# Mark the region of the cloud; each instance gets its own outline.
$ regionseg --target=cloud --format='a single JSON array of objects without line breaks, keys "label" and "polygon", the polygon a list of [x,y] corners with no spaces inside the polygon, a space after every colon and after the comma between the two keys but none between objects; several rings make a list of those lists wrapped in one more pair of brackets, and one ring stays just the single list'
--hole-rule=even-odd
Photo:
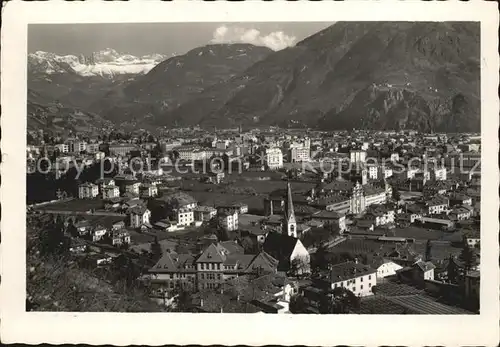
[{"label": "cloud", "polygon": [[264,35],[258,30],[253,28],[233,27],[229,27],[224,25],[215,29],[211,43],[246,43],[258,46],[265,46],[275,51],[281,50],[294,45],[296,41],[296,37],[287,35],[282,31],[277,31]]}]

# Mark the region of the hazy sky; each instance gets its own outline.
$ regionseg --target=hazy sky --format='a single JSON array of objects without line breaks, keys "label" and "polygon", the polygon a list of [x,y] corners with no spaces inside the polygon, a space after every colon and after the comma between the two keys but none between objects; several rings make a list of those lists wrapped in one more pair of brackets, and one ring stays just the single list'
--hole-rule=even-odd
[{"label": "hazy sky", "polygon": [[101,24],[30,24],[28,30],[28,52],[34,52],[39,50],[62,54],[87,54],[107,48],[112,48],[121,53],[127,53],[135,55],[141,55],[153,53],[171,54],[173,53],[182,54],[193,48],[211,43],[222,43],[243,42],[266,46],[275,50],[283,49],[332,24],[322,22],[278,23],[246,23],[167,23]]}]

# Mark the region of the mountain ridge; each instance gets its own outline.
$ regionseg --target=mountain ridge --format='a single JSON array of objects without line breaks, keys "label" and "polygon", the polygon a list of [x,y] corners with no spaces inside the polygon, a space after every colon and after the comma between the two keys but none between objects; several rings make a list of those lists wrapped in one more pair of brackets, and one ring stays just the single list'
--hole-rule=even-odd
[{"label": "mountain ridge", "polygon": [[[404,119],[410,113],[412,119],[421,116],[421,121],[411,121],[407,124],[417,124],[422,130],[445,129],[450,122],[446,120],[456,111],[450,102],[456,96],[463,95],[466,100],[463,104],[474,113],[469,116],[474,120],[463,119],[455,126],[459,130],[477,130],[479,126],[479,26],[475,23],[439,23],[417,22],[392,23],[370,22],[339,22],[301,41],[295,46],[276,52],[248,68],[243,74],[230,80],[225,87],[207,89],[203,95],[157,118],[161,125],[173,121],[210,126],[224,123],[237,124],[243,123],[254,124],[286,125],[291,123],[328,129],[360,127],[366,124],[383,127],[406,127]],[[403,92],[403,96],[410,98],[404,102],[389,102],[390,110],[384,111],[379,104],[355,96],[373,84]],[[370,106],[361,113],[353,105],[349,107],[353,100]],[[361,118],[378,113],[383,120],[364,122]],[[434,103],[447,104],[431,112]],[[346,117],[350,122],[342,122]]]},{"label": "mountain ridge", "polygon": [[148,73],[135,79],[121,88],[117,88],[107,94],[103,98],[92,105],[91,110],[98,113],[102,113],[105,117],[116,121],[122,118],[138,118],[142,116],[151,114],[156,116],[178,107],[211,86],[222,84],[237,75],[256,62],[273,53],[269,48],[239,43],[235,44],[211,44],[195,48],[183,55],[172,57],[160,63]]},{"label": "mountain ridge", "polygon": [[[299,126],[335,130],[370,127],[376,129],[398,129],[415,128],[422,131],[478,131],[480,127],[480,87],[479,24],[469,22],[338,22],[290,47],[277,51],[248,44],[211,44],[193,49],[185,54],[165,59],[145,74],[115,76],[113,80],[67,74],[44,75],[41,82],[36,77],[29,81],[29,87],[41,94],[47,93],[62,103],[81,108],[115,122],[148,123],[155,126],[213,126],[258,125]],[[114,56],[109,52],[98,57],[102,61]]]}]

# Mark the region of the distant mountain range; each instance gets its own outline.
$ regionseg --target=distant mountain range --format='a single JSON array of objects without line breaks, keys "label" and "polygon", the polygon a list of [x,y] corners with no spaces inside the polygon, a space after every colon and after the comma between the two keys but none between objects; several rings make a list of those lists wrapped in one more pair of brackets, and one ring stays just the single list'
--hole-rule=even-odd
[{"label": "distant mountain range", "polygon": [[[339,22],[307,38],[293,47],[274,52],[266,48],[243,44],[210,45],[194,49],[186,54],[168,58],[161,62],[160,56],[146,58],[116,57],[112,49],[91,58],[80,57],[51,59],[32,67],[28,86],[48,98],[58,99],[61,103],[83,108],[114,122],[131,121],[170,126],[193,125],[225,127],[242,124],[319,127],[325,129],[373,128],[378,129],[415,129],[425,131],[478,131],[480,127],[480,75],[479,24],[454,22]],[[135,74],[103,74],[84,66],[118,66],[117,62],[144,62],[126,65],[129,72],[133,70],[130,66],[150,66],[152,61],[158,61],[157,65],[144,75],[146,68]]]},{"label": "distant mountain range", "polygon": [[274,53],[223,85],[215,86],[206,90],[198,97],[163,116],[160,122],[184,121],[203,125],[240,124],[300,125],[330,129],[374,128],[379,129],[413,128],[423,130],[478,130],[480,125],[479,100],[479,25],[474,23],[420,23],[340,22],[300,42],[296,46]]},{"label": "distant mountain range", "polygon": [[[124,84],[110,92],[103,98],[92,105],[91,109],[109,119],[116,121],[133,118],[141,119],[148,116],[156,117],[154,122],[160,124],[161,115],[168,111],[178,108],[186,102],[195,99],[209,87],[222,86],[229,80],[236,77],[255,63],[263,59],[274,51],[267,48],[254,46],[249,44],[214,44],[196,48],[183,55],[170,58],[160,63],[146,75],[138,77],[128,83]],[[187,115],[185,124],[193,124]]]},{"label": "distant mountain range", "polygon": [[112,78],[118,75],[130,75],[145,74],[168,57],[161,54],[154,54],[138,57],[128,54],[121,54],[114,50],[109,48],[101,51],[95,52],[88,56],[82,55],[66,55],[62,56],[57,54],[40,51],[28,54],[28,72],[35,74],[39,74],[52,75],[64,73],[75,74],[85,77],[91,77],[98,76],[108,78]]}]

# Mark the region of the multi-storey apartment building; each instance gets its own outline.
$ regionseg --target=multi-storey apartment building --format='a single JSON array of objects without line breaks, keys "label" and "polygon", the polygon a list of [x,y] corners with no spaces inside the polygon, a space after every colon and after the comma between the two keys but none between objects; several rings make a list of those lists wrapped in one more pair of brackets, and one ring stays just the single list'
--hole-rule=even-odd
[{"label": "multi-storey apartment building", "polygon": [[365,163],[367,155],[366,151],[362,150],[354,150],[350,151],[350,160],[351,164]]},{"label": "multi-storey apartment building", "polygon": [[446,197],[442,196],[435,196],[435,197],[431,199],[432,200],[426,202],[426,206],[428,210],[428,214],[439,214],[447,211],[447,210],[449,206],[449,201]]},{"label": "multi-storey apartment building", "polygon": [[113,144],[109,146],[109,151],[110,155],[115,156],[125,156],[129,154],[131,152],[137,150],[136,146],[132,144]]},{"label": "multi-storey apartment building", "polygon": [[194,215],[194,219],[197,221],[202,221],[200,222],[208,221],[215,217],[217,213],[217,211],[214,207],[208,206],[197,206],[193,211]]},{"label": "multi-storey apartment building", "polygon": [[243,275],[253,273],[275,273],[277,270],[278,261],[268,254],[264,252],[257,254],[244,254],[243,249],[233,242],[229,241],[210,245],[201,253],[197,255],[172,253],[170,252],[165,253],[158,263],[149,270],[149,276],[153,282],[167,290],[169,290],[180,287],[190,290],[207,290],[216,289],[227,280]]},{"label": "multi-storey apartment building", "polygon": [[151,184],[147,183],[148,184],[144,184],[140,185],[139,190],[140,196],[146,198],[154,197],[158,195],[158,190],[155,184]]},{"label": "multi-storey apartment building", "polygon": [[238,213],[236,209],[224,209],[226,210],[222,210],[219,214],[219,217],[222,228],[227,231],[231,231],[238,230],[239,224],[239,222]]},{"label": "multi-storey apartment building", "polygon": [[346,288],[352,292],[357,296],[368,296],[373,294],[372,289],[377,283],[377,271],[369,266],[355,262],[347,262],[334,265],[326,272],[320,274],[314,280],[317,286],[322,287],[326,287],[333,289],[340,287]]},{"label": "multi-storey apartment building", "polygon": [[132,181],[131,182],[127,182],[124,186],[125,187],[125,191],[132,194],[137,195],[139,194],[139,189],[141,185],[141,183],[136,181],[137,182]]},{"label": "multi-storey apartment building", "polygon": [[262,154],[265,164],[270,170],[275,170],[283,167],[283,155],[281,149],[275,147],[273,148],[269,148],[265,150]]},{"label": "multi-storey apartment building", "polygon": [[149,224],[150,219],[151,215],[151,211],[148,209],[144,207],[140,206],[135,206],[129,210],[130,222],[130,226],[133,228],[138,228],[145,224]]},{"label": "multi-storey apartment building", "polygon": [[97,143],[88,143],[86,146],[85,151],[90,154],[94,154],[98,152],[99,152],[99,147],[101,146]]},{"label": "multi-storey apartment building", "polygon": [[115,181],[111,178],[103,178],[99,179],[95,182],[98,186],[99,187],[99,191],[102,192],[104,187],[111,186],[115,186]]},{"label": "multi-storey apartment building", "polygon": [[179,210],[178,208],[176,215],[177,225],[180,226],[191,226],[194,221],[194,213],[192,209],[184,208],[180,208]]},{"label": "multi-storey apartment building", "polygon": [[290,149],[290,162],[294,163],[295,162],[306,162],[310,161],[310,147],[301,146],[299,147],[294,147]]},{"label": "multi-storey apartment building", "polygon": [[367,165],[366,170],[367,170],[368,178],[372,180],[377,180],[379,177],[379,168],[377,165],[371,164],[369,165]]},{"label": "multi-storey apartment building", "polygon": [[433,181],[446,181],[447,177],[447,169],[444,167],[438,167],[436,168],[431,168],[429,171],[429,179]]},{"label": "multi-storey apartment building", "polygon": [[86,150],[87,143],[83,141],[75,140],[71,140],[67,142],[68,147],[68,151],[72,153],[78,153],[82,152]]},{"label": "multi-storey apartment building", "polygon": [[93,198],[97,197],[99,193],[99,189],[97,185],[90,183],[84,183],[78,186],[79,199],[86,199]]},{"label": "multi-storey apartment building", "polygon": [[55,147],[57,149],[61,152],[59,153],[68,153],[69,151],[69,145],[65,143],[61,143],[63,144],[56,144]]},{"label": "multi-storey apartment building", "polygon": [[102,188],[102,198],[105,200],[107,200],[119,197],[120,196],[120,192],[119,187],[113,185],[109,185]]}]

